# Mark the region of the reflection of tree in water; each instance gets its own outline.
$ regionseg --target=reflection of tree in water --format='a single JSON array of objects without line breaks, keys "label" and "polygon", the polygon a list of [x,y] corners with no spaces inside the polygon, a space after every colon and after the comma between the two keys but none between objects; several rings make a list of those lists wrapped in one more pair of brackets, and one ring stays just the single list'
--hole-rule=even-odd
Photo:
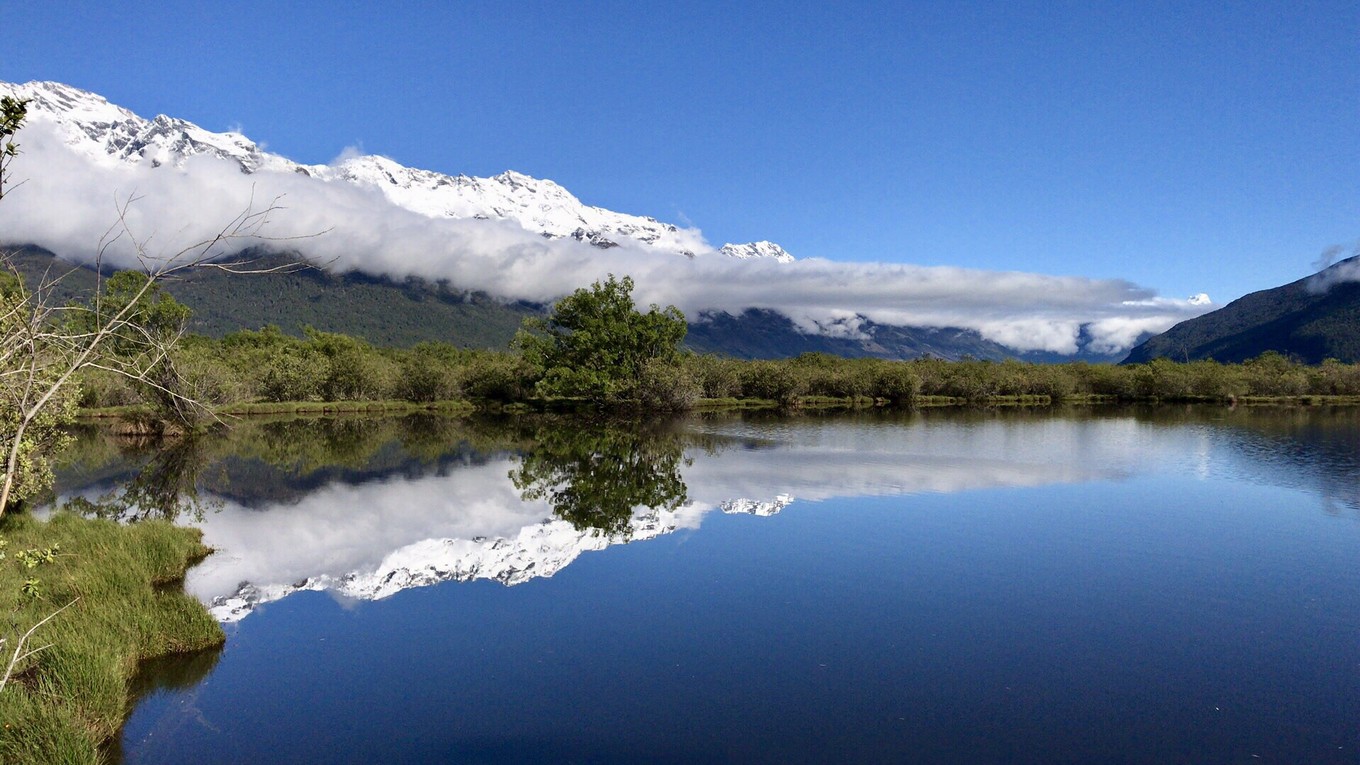
[{"label": "reflection of tree in water", "polygon": [[728,447],[730,439],[654,422],[531,416],[452,418],[426,414],[396,418],[345,417],[234,421],[229,427],[191,438],[132,440],[113,436],[104,428],[83,429],[57,476],[64,492],[101,496],[97,503],[76,499],[67,505],[84,514],[125,519],[201,517],[227,503],[253,508],[293,502],[331,483],[357,484],[399,476],[424,476],[515,454],[523,455],[512,477],[526,498],[549,500],[560,516],[581,528],[598,528],[610,533],[626,532],[634,508],[674,509],[687,500],[687,489],[679,474],[686,447],[713,451]]},{"label": "reflection of tree in water", "polygon": [[220,508],[221,501],[201,497],[198,489],[199,479],[210,458],[200,437],[185,437],[167,440],[156,440],[136,446],[138,451],[150,451],[150,457],[133,477],[95,502],[82,498],[76,498],[67,503],[66,508],[88,516],[133,521],[152,519],[176,520],[183,515],[200,521],[207,510]]},{"label": "reflection of tree in water", "polygon": [[684,461],[684,442],[680,434],[650,422],[592,422],[566,421],[547,423],[538,429],[529,451],[521,457],[519,466],[510,472],[510,478],[525,500],[547,500],[557,515],[579,529],[598,529],[608,535],[629,534],[634,508],[674,510],[688,500],[687,489],[679,470]]}]

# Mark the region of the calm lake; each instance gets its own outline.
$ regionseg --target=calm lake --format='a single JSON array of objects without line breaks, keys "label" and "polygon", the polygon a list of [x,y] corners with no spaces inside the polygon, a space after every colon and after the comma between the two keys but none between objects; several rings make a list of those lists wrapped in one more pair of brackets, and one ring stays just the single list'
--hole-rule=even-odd
[{"label": "calm lake", "polygon": [[1182,408],[717,416],[640,424],[543,417],[326,419],[239,423],[226,435],[154,449],[86,430],[59,478],[61,496],[91,501],[86,510],[124,518],[169,517],[200,527],[216,553],[192,570],[185,585],[227,625],[223,651],[150,665],[114,759],[129,763],[766,762],[1148,763],[1360,763],[1360,410]]}]

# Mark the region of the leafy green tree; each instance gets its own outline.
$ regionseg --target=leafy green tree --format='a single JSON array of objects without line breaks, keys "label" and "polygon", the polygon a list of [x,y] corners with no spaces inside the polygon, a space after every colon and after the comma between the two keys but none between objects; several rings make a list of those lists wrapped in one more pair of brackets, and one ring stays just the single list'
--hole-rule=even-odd
[{"label": "leafy green tree", "polygon": [[631,295],[635,283],[627,276],[620,280],[611,275],[606,280],[578,290],[557,303],[548,319],[527,318],[513,342],[530,364],[543,371],[536,390],[542,395],[584,399],[598,405],[637,400],[639,383],[649,362],[679,364],[679,346],[687,331],[684,315],[672,305],[663,310],[654,304],[644,314],[635,307]]}]

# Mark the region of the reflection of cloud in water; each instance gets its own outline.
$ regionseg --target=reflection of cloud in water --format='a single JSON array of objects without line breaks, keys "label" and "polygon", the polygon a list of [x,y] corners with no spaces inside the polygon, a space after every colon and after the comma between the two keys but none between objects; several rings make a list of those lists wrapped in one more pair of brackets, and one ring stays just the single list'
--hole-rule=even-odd
[{"label": "reflection of cloud in water", "polygon": [[[554,519],[547,502],[525,502],[508,478],[515,462],[509,458],[433,476],[393,478],[361,485],[330,485],[290,504],[261,513],[230,502],[202,521],[206,543],[219,551],[192,571],[186,586],[197,596],[215,604],[214,611],[223,620],[240,619],[255,606],[303,589],[329,591],[350,598],[381,599],[406,588],[451,580],[493,579],[509,585],[553,574],[585,552],[697,526],[711,510],[771,516],[794,499],[819,500],[840,496],[876,496],[1074,482],[1126,474],[1128,461],[1137,458],[1119,432],[1129,430],[1123,422],[1097,423],[1055,420],[1051,423],[996,424],[969,428],[901,427],[866,428],[863,424],[802,423],[759,435],[769,447],[692,452],[693,463],[683,470],[691,501],[674,511],[641,511],[633,518],[630,535],[610,537]],[[1088,458],[1096,441],[1105,445],[1106,460]],[[735,435],[752,435],[738,424]]]}]

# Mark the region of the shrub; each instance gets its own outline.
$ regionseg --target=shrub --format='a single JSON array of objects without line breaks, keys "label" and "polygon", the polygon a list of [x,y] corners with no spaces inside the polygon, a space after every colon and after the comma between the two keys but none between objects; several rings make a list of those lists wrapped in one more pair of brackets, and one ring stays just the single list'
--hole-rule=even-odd
[{"label": "shrub", "polygon": [[461,390],[468,396],[507,403],[524,400],[530,397],[538,380],[535,368],[519,355],[501,352],[483,351],[472,353],[465,365],[459,370]]},{"label": "shrub", "polygon": [[773,361],[754,361],[745,364],[740,373],[741,395],[748,398],[768,399],[784,404],[794,404],[802,393],[801,382],[786,364]]},{"label": "shrub", "polygon": [[913,406],[921,389],[922,381],[920,375],[906,362],[884,362],[874,366],[870,379],[870,394],[877,398],[885,399],[895,406]]},{"label": "shrub", "polygon": [[596,282],[588,289],[580,289],[557,303],[548,319],[527,318],[513,342],[527,361],[543,373],[538,385],[540,395],[585,399],[598,404],[637,399],[636,387],[646,364],[653,360],[675,365],[679,357],[679,345],[688,330],[682,313],[672,305],[662,310],[654,304],[646,314],[636,309],[631,297],[634,282],[628,276],[619,281],[611,275],[606,282]]},{"label": "shrub", "polygon": [[687,368],[657,359],[653,359],[644,364],[639,381],[636,387],[638,404],[645,409],[672,411],[684,411],[693,407],[701,392],[698,384],[690,374]]},{"label": "shrub", "polygon": [[686,356],[683,361],[686,371],[698,386],[703,396],[710,398],[731,398],[741,394],[741,382],[740,377],[744,362],[706,354]]},{"label": "shrub", "polygon": [[313,400],[319,396],[323,383],[330,375],[329,362],[325,357],[309,352],[289,349],[272,358],[264,368],[260,383],[262,398],[276,402]]},{"label": "shrub", "polygon": [[428,402],[454,399],[462,394],[457,360],[458,352],[450,346],[441,347],[435,344],[421,344],[402,356],[400,363],[400,374],[395,390],[398,397],[415,402]]}]

